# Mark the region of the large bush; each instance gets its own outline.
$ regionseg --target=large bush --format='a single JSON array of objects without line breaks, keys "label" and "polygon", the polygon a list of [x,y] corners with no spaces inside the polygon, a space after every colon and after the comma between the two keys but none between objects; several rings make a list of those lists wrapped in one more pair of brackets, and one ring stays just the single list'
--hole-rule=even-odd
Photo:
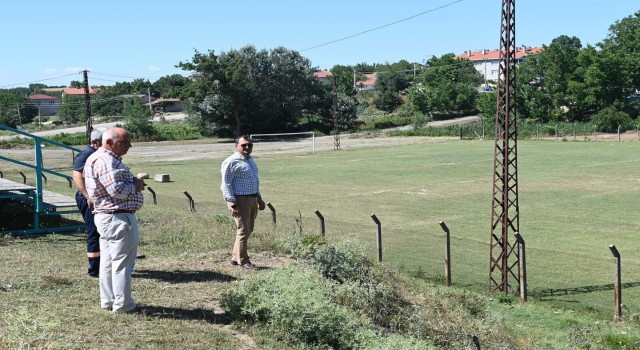
[{"label": "large bush", "polygon": [[334,303],[332,296],[333,284],[313,270],[303,270],[290,267],[258,274],[237,282],[222,295],[221,304],[233,320],[262,324],[268,333],[278,339],[295,344],[317,345],[337,349],[354,349],[359,348],[358,328],[368,327],[368,321],[354,312]]},{"label": "large bush", "polygon": [[622,132],[632,128],[632,120],[627,113],[618,110],[614,107],[607,107],[607,108],[600,110],[597,114],[593,116],[592,123],[596,125],[598,131],[603,132],[614,133],[618,131],[619,125]]}]

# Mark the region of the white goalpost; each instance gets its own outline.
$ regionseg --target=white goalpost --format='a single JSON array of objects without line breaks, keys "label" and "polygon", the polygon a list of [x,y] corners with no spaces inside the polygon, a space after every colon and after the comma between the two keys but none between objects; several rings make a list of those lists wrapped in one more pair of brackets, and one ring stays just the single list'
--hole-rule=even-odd
[{"label": "white goalpost", "polygon": [[292,133],[282,133],[260,134],[250,134],[249,136],[252,141],[256,138],[263,138],[267,139],[271,138],[284,140],[293,138],[298,135],[311,135],[312,147],[312,153],[315,153],[315,132],[296,132]]}]

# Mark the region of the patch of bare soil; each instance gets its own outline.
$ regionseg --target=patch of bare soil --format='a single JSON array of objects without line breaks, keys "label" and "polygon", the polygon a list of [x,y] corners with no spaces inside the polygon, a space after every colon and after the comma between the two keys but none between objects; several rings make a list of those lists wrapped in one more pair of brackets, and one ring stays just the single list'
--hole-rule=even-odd
[{"label": "patch of bare soil", "polygon": [[[134,296],[143,308],[145,316],[160,318],[170,317],[174,319],[193,320],[204,320],[218,329],[231,335],[238,340],[238,349],[249,350],[264,349],[257,345],[251,336],[243,333],[233,326],[220,305],[220,298],[222,293],[231,282],[262,271],[286,266],[294,262],[286,257],[277,257],[262,253],[251,252],[252,262],[257,266],[250,270],[230,264],[230,251],[215,251],[197,254],[186,253],[172,257],[156,257],[149,255],[137,260],[134,275]],[[144,296],[135,295],[138,288],[145,291]],[[144,254],[143,247],[140,252]]]}]

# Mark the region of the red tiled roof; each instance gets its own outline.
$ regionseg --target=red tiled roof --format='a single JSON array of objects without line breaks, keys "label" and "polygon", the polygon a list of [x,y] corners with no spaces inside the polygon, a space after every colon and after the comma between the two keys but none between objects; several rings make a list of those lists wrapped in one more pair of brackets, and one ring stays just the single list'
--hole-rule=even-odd
[{"label": "red tiled roof", "polygon": [[[494,60],[499,60],[500,50],[481,50],[479,51],[466,51],[462,54],[456,56],[457,59],[466,58],[471,61]],[[544,49],[541,47],[517,47],[516,50],[516,59],[522,58],[532,54],[536,54],[542,52]]]},{"label": "red tiled roof", "polygon": [[[84,95],[85,92],[83,88],[65,88],[62,90],[63,94],[70,95]],[[90,88],[89,90],[89,94],[94,94],[98,92],[100,90],[98,89],[94,89]]]},{"label": "red tiled roof", "polygon": [[38,94],[27,97],[31,100],[57,100],[58,98],[51,96],[43,94]]},{"label": "red tiled roof", "polygon": [[332,76],[330,71],[326,70],[322,70],[324,71],[319,71],[314,73],[314,77],[317,78],[327,78],[331,76]]},{"label": "red tiled roof", "polygon": [[368,86],[374,86],[377,80],[377,72],[373,72],[375,73],[368,73],[363,75],[367,78],[365,81],[360,81],[356,84],[358,85],[363,84],[361,85]]}]

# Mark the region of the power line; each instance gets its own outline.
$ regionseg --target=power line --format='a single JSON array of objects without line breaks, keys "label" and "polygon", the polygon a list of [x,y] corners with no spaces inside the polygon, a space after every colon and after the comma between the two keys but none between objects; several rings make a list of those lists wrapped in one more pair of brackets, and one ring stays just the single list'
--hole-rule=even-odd
[{"label": "power line", "polygon": [[457,0],[450,3],[419,13],[410,17],[406,18],[387,24],[367,30],[345,37],[322,44],[307,48],[299,51],[302,52],[329,45],[338,42],[346,40],[357,36],[390,26],[406,21],[410,20],[419,16],[442,9],[452,5],[459,2],[464,0]]},{"label": "power line", "polygon": [[57,79],[66,77],[82,73],[80,72],[76,73],[74,73],[61,76],[43,79],[38,80],[29,82],[18,83],[0,86],[0,88],[10,87],[27,84],[27,86],[30,84],[38,83],[39,82]]}]

